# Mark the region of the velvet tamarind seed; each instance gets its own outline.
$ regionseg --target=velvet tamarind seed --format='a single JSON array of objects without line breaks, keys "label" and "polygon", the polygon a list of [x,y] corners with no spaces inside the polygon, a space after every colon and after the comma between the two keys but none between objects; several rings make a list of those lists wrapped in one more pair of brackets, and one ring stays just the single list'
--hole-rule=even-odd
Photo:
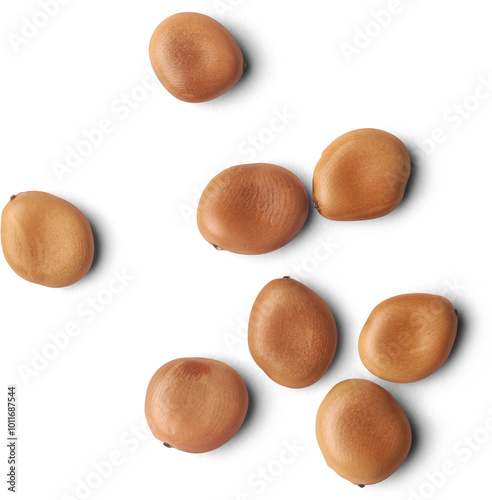
[{"label": "velvet tamarind seed", "polygon": [[374,308],[362,329],[359,339],[358,347],[360,358],[367,369],[379,378],[392,382],[407,383],[422,380],[440,368],[448,358],[454,344],[457,332],[458,316],[451,302],[442,296],[423,293],[412,293],[392,297],[382,302]]},{"label": "velvet tamarind seed", "polygon": [[326,302],[310,288],[291,278],[285,277],[270,282],[262,289],[255,301],[250,316],[248,331],[248,343],[251,355],[260,368],[274,381],[281,385],[292,388],[304,388],[317,382],[329,368],[335,354],[337,343],[337,328],[333,314]]},{"label": "velvet tamarind seed", "polygon": [[241,79],[245,65],[243,55],[235,39],[226,28],[213,19],[203,14],[187,12],[173,15],[163,21],[156,29],[151,38],[149,50],[151,63],[155,73],[162,85],[175,97],[186,102],[195,103],[208,101],[218,97],[234,86]]},{"label": "velvet tamarind seed", "polygon": [[339,137],[325,149],[314,171],[313,180],[313,198],[314,206],[322,216],[328,219],[340,221],[352,221],[370,219],[384,216],[394,210],[402,200],[410,173],[410,156],[404,144],[395,136],[385,131],[374,129],[359,129],[347,133]]},{"label": "velvet tamarind seed", "polygon": [[220,361],[206,358],[180,358],[166,363],[154,374],[148,386],[145,403],[145,415],[153,435],[167,446],[191,453],[204,453],[220,447],[232,438],[240,428],[247,414],[249,397],[246,386],[240,375],[228,365]]},{"label": "velvet tamarind seed", "polygon": [[240,254],[262,254],[274,251],[290,242],[301,230],[306,220],[309,208],[307,192],[298,177],[285,168],[272,164],[259,163],[234,166],[224,170],[214,177],[205,188],[198,204],[197,215],[198,228],[203,237],[216,248]]},{"label": "velvet tamarind seed", "polygon": [[67,201],[45,192],[29,191],[13,196],[2,212],[1,229],[1,242],[4,255],[11,268],[20,276],[28,281],[49,287],[64,287],[79,281],[89,270],[92,264],[94,255],[94,238],[89,222],[79,209]]},{"label": "velvet tamarind seed", "polygon": [[412,436],[410,424],[403,410],[392,395],[376,383],[360,379],[349,379],[336,384],[329,392],[320,405],[316,419],[316,433],[318,444],[328,466],[342,477],[353,483],[362,487],[380,482],[392,475],[402,464],[408,455],[411,446]]}]

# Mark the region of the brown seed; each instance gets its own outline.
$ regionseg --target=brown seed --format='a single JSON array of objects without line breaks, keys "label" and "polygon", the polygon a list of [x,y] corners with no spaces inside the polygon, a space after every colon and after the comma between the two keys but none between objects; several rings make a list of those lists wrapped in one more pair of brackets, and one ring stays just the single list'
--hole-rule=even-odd
[{"label": "brown seed", "polygon": [[244,61],[241,50],[233,37],[226,28],[212,18],[202,14],[188,12],[176,14],[164,20],[155,30],[150,41],[150,58],[152,66],[158,78],[165,88],[175,97],[183,101],[194,103],[208,101],[222,95],[239,81],[243,73]]},{"label": "brown seed", "polygon": [[152,377],[147,390],[145,405],[146,418],[153,435],[167,446],[191,453],[201,453],[213,450],[223,445],[235,435],[244,421],[248,407],[248,393],[244,381],[236,371],[226,364],[216,360],[204,358],[181,358],[166,363]]},{"label": "brown seed", "polygon": [[313,177],[313,199],[314,205],[322,216],[329,219],[343,221],[365,220],[383,216],[395,209],[402,200],[410,172],[410,156],[405,146],[398,138],[384,131],[375,129],[362,129],[349,132],[339,137],[325,149],[315,169]]},{"label": "brown seed", "polygon": [[394,296],[382,302],[372,311],[360,334],[359,343],[359,355],[366,368],[375,375],[387,381],[405,383],[418,381],[434,373],[448,358],[456,338],[458,317],[451,302],[445,298],[437,295],[417,293]]},{"label": "brown seed", "polygon": [[242,254],[262,254],[276,250],[291,241],[301,230],[306,220],[309,206],[306,190],[300,180],[291,171],[276,165],[259,163],[231,167],[219,173],[206,187],[199,202],[197,217],[198,227],[203,237],[216,248]]},{"label": "brown seed", "polygon": [[292,388],[301,388],[309,386],[319,380],[330,366],[336,350],[337,340],[337,329],[334,317],[329,307],[314,291],[293,279],[286,277],[271,281],[262,289],[253,306],[250,317],[248,332],[248,343],[252,357],[271,379],[281,385]]},{"label": "brown seed", "polygon": [[412,435],[410,424],[404,412],[392,395],[380,386],[370,381],[359,379],[350,379],[339,383],[332,388],[320,405],[316,420],[316,432],[318,444],[329,467],[342,477],[359,486],[374,484],[384,480],[396,471],[404,461],[411,447]]},{"label": "brown seed", "polygon": [[1,242],[4,255],[11,268],[20,276],[28,281],[49,287],[64,287],[79,281],[90,269],[94,254],[94,238],[89,223],[80,210],[65,200],[44,192],[30,191],[13,196],[2,212]]}]

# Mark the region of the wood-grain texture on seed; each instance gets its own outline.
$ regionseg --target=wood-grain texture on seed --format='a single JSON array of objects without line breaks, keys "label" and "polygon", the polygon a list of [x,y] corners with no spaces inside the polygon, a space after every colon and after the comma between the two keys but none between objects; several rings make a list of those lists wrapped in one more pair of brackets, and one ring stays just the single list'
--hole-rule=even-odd
[{"label": "wood-grain texture on seed", "polygon": [[151,38],[149,50],[151,63],[156,75],[165,88],[175,97],[186,102],[195,103],[208,101],[218,97],[234,86],[240,79],[243,73],[244,65],[243,55],[235,39],[226,28],[212,18],[202,14],[188,12],[176,14],[164,20],[156,29]]},{"label": "wood-grain texture on seed", "polygon": [[90,269],[94,255],[94,239],[89,222],[79,209],[67,201],[45,192],[31,191],[13,196],[2,212],[1,238],[3,253],[10,267],[20,276],[28,281],[49,287],[64,287],[79,281]]},{"label": "wood-grain texture on seed", "polygon": [[197,210],[197,220],[199,231],[206,240],[217,248],[241,254],[262,254],[276,250],[291,241],[303,227],[308,214],[309,205],[307,193],[301,181],[290,171],[278,165],[260,163],[234,166],[223,171],[213,178],[202,193]]},{"label": "wood-grain texture on seed", "polygon": [[349,132],[339,137],[326,148],[316,166],[313,177],[313,199],[314,205],[322,216],[330,220],[349,221],[371,219],[384,216],[394,210],[402,200],[410,173],[410,156],[405,146],[397,137],[384,131],[375,129],[362,129]]},{"label": "wood-grain texture on seed", "polygon": [[360,334],[358,347],[361,360],[370,372],[382,379],[393,382],[406,383],[418,381],[432,374],[444,364],[452,349],[457,334],[458,316],[451,302],[442,296],[422,293],[414,293],[396,296],[383,301],[371,312]]},{"label": "wood-grain texture on seed", "polygon": [[145,415],[153,435],[168,446],[190,453],[201,453],[210,451],[223,445],[235,435],[244,421],[248,407],[248,392],[242,377],[232,368],[223,362],[206,358],[180,358],[166,363],[153,376],[148,387],[145,404]]},{"label": "wood-grain texture on seed", "polygon": [[248,330],[248,342],[251,355],[255,361],[271,379],[281,385],[292,388],[302,388],[311,385],[320,379],[330,366],[336,350],[337,342],[337,329],[334,317],[328,305],[311,289],[293,279],[287,277],[271,281],[262,290],[256,299],[251,312]]},{"label": "wood-grain texture on seed", "polygon": [[402,408],[390,393],[375,383],[360,379],[349,379],[339,383],[332,388],[320,405],[316,419],[316,431],[317,441],[328,466],[342,477],[359,486],[374,484],[382,481],[394,473],[404,461],[411,447],[412,435],[410,424]]}]

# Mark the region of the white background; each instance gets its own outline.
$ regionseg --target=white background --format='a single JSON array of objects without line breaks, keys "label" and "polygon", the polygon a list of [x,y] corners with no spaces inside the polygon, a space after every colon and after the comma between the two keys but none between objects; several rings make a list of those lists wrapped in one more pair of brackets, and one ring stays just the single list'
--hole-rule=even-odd
[{"label": "white background", "polygon": [[[27,20],[43,21],[37,0],[3,2],[0,11],[2,77],[0,81],[1,129],[0,198],[5,204],[12,193],[42,189],[71,201],[89,217],[97,237],[97,261],[84,280],[66,289],[49,289],[23,281],[0,259],[2,399],[6,401],[7,384],[18,386],[18,499],[114,498],[255,499],[341,498],[398,499],[422,498],[460,499],[489,489],[492,441],[484,426],[492,413],[490,299],[490,167],[492,93],[479,86],[481,78],[492,86],[490,8],[489,1],[401,0],[399,11],[382,28],[371,24],[373,11],[388,9],[389,0],[345,0],[296,2],[248,0],[198,1],[67,0],[46,24],[22,43],[18,41]],[[413,153],[413,171],[405,199],[393,213],[381,219],[362,222],[331,222],[311,211],[307,225],[292,243],[269,255],[254,257],[217,252],[200,237],[195,221],[196,200],[210,176],[231,165],[256,161],[277,163],[294,171],[310,192],[313,169],[323,149],[340,134],[361,127],[382,128],[399,136]],[[357,354],[358,333],[374,305],[395,294],[416,291],[442,294],[452,300],[461,316],[457,343],[448,362],[429,379],[405,386],[378,381],[398,399],[410,418],[416,441],[405,464],[388,481],[360,490],[327,468],[315,440],[314,421],[319,402],[336,382],[353,377],[375,378],[365,370]],[[246,380],[253,403],[243,428],[227,445],[199,456],[166,449],[142,426],[145,391],[152,375],[165,361],[184,356],[214,357],[231,364]],[[251,360],[243,333],[256,294],[269,281],[290,273],[317,292],[332,306],[339,328],[339,350],[323,380],[304,390],[292,390],[273,384]],[[182,10],[203,12],[222,22],[238,40],[248,62],[247,74],[235,88],[215,101],[197,105],[180,102],[152,82],[147,44],[155,27],[166,17]],[[103,120],[111,120],[113,130],[71,171],[59,178],[53,168]],[[372,35],[364,48],[347,60],[340,44],[353,44],[357,30],[368,27]],[[79,334],[54,353],[51,337],[71,323],[78,325]],[[104,292],[116,271],[133,277],[119,293]],[[280,132],[265,131],[276,111],[294,115]],[[290,464],[278,465],[286,441],[302,449]],[[100,482],[94,467],[117,456],[117,462]],[[245,154],[245,140],[260,135],[263,150]],[[89,297],[98,297],[107,303],[94,315],[87,314]],[[453,473],[443,479],[437,472],[449,460]],[[455,118],[464,102],[469,111],[466,119]],[[27,377],[19,372],[34,363],[37,369]],[[270,476],[268,484],[258,478],[264,468]],[[44,351],[53,358],[43,364],[40,357]],[[131,110],[122,101],[132,94]],[[6,469],[6,447],[0,461]],[[428,138],[441,138],[434,148]],[[6,433],[6,415],[0,419]],[[472,97],[478,88],[481,100]]]}]

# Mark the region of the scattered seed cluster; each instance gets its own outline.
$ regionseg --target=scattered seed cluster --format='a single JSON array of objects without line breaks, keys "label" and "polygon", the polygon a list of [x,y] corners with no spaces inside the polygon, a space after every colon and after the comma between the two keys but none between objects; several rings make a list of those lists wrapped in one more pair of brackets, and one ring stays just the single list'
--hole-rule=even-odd
[{"label": "scattered seed cluster", "polygon": [[[308,195],[300,180],[290,171],[278,165],[261,163],[233,166],[219,173],[204,189],[197,211],[198,228],[205,239],[217,249],[248,255],[267,253],[284,246],[299,234],[308,216]],[[145,413],[152,433],[167,446],[191,453],[203,453],[221,446],[234,436],[244,421],[248,407],[248,391],[240,375],[227,364],[208,358],[183,358],[167,362],[153,375],[146,394]],[[350,379],[335,385],[321,403],[316,420],[316,437],[327,464],[341,476],[359,486],[381,482],[398,469],[411,449],[412,433],[408,419],[396,400],[385,389],[368,380]],[[275,382],[289,388],[304,388],[318,381],[329,368],[337,347],[337,325],[330,308],[314,291],[287,276],[267,283],[252,306],[248,334],[249,349],[256,364]],[[410,173],[410,157],[404,144],[396,136],[374,128],[350,131],[332,142],[324,151],[313,173],[312,200],[321,216],[338,222],[371,219],[388,214],[401,203]],[[1,240],[3,252],[10,267],[23,279],[49,287],[66,287],[78,281],[90,270],[94,255],[94,239],[88,220],[73,204],[45,192],[26,192],[13,196],[2,212]],[[416,293],[389,298],[374,308],[360,334],[359,355],[366,368],[377,377],[392,382],[407,383],[423,379],[438,369],[448,358],[456,336],[458,316],[449,300],[435,295]],[[232,35],[221,24],[207,16],[195,13],[179,13],[164,20],[156,29],[150,41],[150,59],[158,79],[174,97],[193,104],[214,99],[233,87],[241,78],[245,65],[241,50]]]}]

